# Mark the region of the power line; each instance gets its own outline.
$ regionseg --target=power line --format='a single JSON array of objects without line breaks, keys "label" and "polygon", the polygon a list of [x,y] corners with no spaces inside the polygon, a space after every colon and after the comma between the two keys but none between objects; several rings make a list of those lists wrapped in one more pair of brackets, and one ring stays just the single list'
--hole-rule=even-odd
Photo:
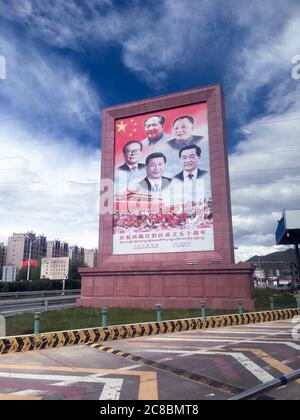
[{"label": "power line", "polygon": [[254,261],[250,261],[248,262],[253,263],[257,264],[255,263],[266,264],[288,264],[288,265],[292,262],[290,261],[279,260],[277,261],[278,260],[272,261],[267,261],[259,259],[262,258],[259,256],[257,257],[253,257],[256,258]]},{"label": "power line", "polygon": [[266,185],[273,184],[277,184],[294,183],[300,183],[300,180],[293,180],[289,181],[284,181],[262,182],[252,182],[250,181],[246,183],[232,183],[229,185],[234,186],[240,186],[244,185],[246,186],[253,185],[268,184]]},{"label": "power line", "polygon": [[[101,110],[100,105],[98,110],[92,111],[84,113],[77,111],[49,113],[44,113],[32,114],[31,116],[19,117],[8,118],[4,119],[0,119],[0,122],[5,122],[19,120],[29,120],[36,119],[39,117],[45,117],[60,116],[73,115],[88,116],[97,115],[101,115]],[[300,120],[300,116],[296,118],[289,119],[289,118],[265,121],[249,123],[248,126],[255,125],[261,125],[280,122]],[[296,110],[294,111],[287,111],[285,112],[293,113],[300,112]],[[263,118],[265,117],[260,117]]]},{"label": "power line", "polygon": [[101,115],[100,107],[99,110],[85,113],[79,112],[80,111],[74,112],[76,111],[70,112],[64,112],[50,113],[46,113],[34,114],[30,116],[24,117],[17,117],[4,119],[0,119],[0,122],[5,122],[19,120],[30,120],[34,119],[35,120],[39,117],[50,117],[57,116],[76,115],[80,115],[80,117],[84,116]]},{"label": "power line", "polygon": [[[6,148],[27,147],[34,146],[47,145],[51,145],[55,144],[60,145],[67,143],[72,143],[70,142],[74,139],[69,136],[64,134],[64,135],[52,137],[51,136],[31,137],[27,137],[23,138],[21,137],[17,138],[13,138],[14,141],[22,142],[23,143],[12,145],[0,145],[0,148]],[[36,143],[32,142],[28,143],[29,140],[52,140],[52,142],[40,143]],[[67,139],[67,141],[62,142],[62,139]]]},{"label": "power line", "polygon": [[[265,185],[276,184],[295,183],[300,183],[300,180],[297,180],[293,181],[284,181],[264,182],[257,182],[237,183],[232,183],[229,185],[234,186],[245,186],[249,187],[251,185],[260,185],[267,184]],[[57,190],[40,190],[42,191],[27,190],[21,189],[23,190],[0,190],[0,193],[22,192],[40,193],[57,192]],[[92,184],[87,186],[92,187]],[[99,185],[97,182],[94,183]],[[69,191],[72,192],[74,191]]]},{"label": "power line", "polygon": [[[72,144],[72,142],[68,140],[67,142],[62,142],[56,137],[57,138],[53,138],[53,140],[58,140],[57,142],[35,143],[30,143],[4,146],[0,145],[0,148],[3,149],[26,148],[40,146],[46,146],[50,145],[55,146],[61,146],[65,145]],[[234,157],[247,156],[252,156],[270,154],[293,152],[295,152],[300,151],[300,149],[287,149],[283,150],[267,151],[265,152],[251,153],[236,151],[237,152],[228,153],[228,154],[233,156]],[[25,141],[32,139],[28,138],[23,140]],[[52,138],[47,137],[43,137],[46,139],[50,139]]]},{"label": "power line", "polygon": [[300,167],[290,167],[288,168],[283,168],[265,169],[261,169],[243,170],[229,170],[230,173],[234,173],[249,172],[266,172],[270,171],[285,170],[291,170],[300,169]]},{"label": "power line", "polygon": [[[74,143],[77,141],[76,137],[75,139],[66,141],[64,142],[58,140],[57,142],[53,142],[49,143],[50,142],[44,143],[31,143],[15,145],[0,146],[0,149],[5,149],[24,148],[30,148],[38,146],[49,146],[47,145],[54,146],[64,146],[73,145],[74,147]],[[58,138],[54,139],[57,140],[57,139]]]},{"label": "power line", "polygon": [[260,155],[281,153],[292,152],[296,152],[300,151],[300,149],[287,149],[283,150],[279,150],[263,152],[256,153],[252,153],[242,152],[243,154],[244,155],[238,154],[240,152],[234,152],[231,154],[235,157],[246,156],[253,156]]},{"label": "power line", "polygon": [[[65,169],[70,169],[82,167],[87,167],[86,163],[85,165],[64,166],[63,166],[43,168],[43,170],[48,170]],[[24,168],[20,169],[6,169],[0,168],[0,171],[6,171],[19,172],[19,171],[23,172],[24,170]],[[94,166],[95,165],[89,165],[87,169],[94,168],[100,169],[100,165]]]},{"label": "power line", "polygon": [[[59,182],[60,186],[63,183],[72,183],[77,182],[79,181],[69,180],[60,180],[58,181],[20,181],[4,182],[0,182],[0,185],[5,185],[10,184],[8,185],[17,184],[56,184]],[[93,181],[89,182],[84,185],[99,184],[99,181]],[[82,183],[81,184],[82,186]]]},{"label": "power line", "polygon": [[[258,155],[266,155],[278,153],[295,152],[296,152],[300,151],[300,149],[287,149],[285,150],[272,151],[257,153],[251,154],[247,154],[247,156]],[[63,166],[53,167],[43,168],[44,170],[67,169],[82,167],[86,167],[86,165],[77,165],[75,166]],[[0,171],[10,171],[15,172],[20,171],[24,171],[24,167],[23,169],[8,169],[0,168]],[[89,166],[89,168],[99,168],[99,166]],[[235,157],[238,157],[242,155],[240,155],[235,155]],[[3,160],[8,158],[0,158],[0,160],[3,159]],[[293,168],[283,168],[286,169],[295,169]],[[238,171],[230,171],[233,172],[240,172]],[[264,171],[262,170],[256,170],[259,171]],[[280,169],[279,167],[278,170]],[[278,169],[273,169],[276,170]]]},{"label": "power line", "polygon": [[[57,183],[57,181],[25,181],[21,180],[23,181],[0,182],[0,185],[7,184],[11,185],[12,184],[38,184],[45,183],[49,184],[53,183]],[[261,172],[265,172],[281,170],[291,170],[300,169],[300,167],[295,167],[291,168],[278,168],[274,169],[256,170],[248,170],[230,171],[230,173],[231,173],[254,172],[252,173]],[[70,183],[75,181],[65,180],[64,181],[60,180],[59,182],[68,182]],[[89,168],[100,168],[97,166],[89,166]],[[292,182],[294,181],[289,181]]]},{"label": "power line", "polygon": [[72,190],[66,191],[58,191],[57,189],[53,190],[41,190],[39,191],[26,189],[18,190],[0,190],[0,193],[32,193],[36,194],[49,193],[56,193],[65,195],[69,193],[72,194],[74,194],[80,192],[80,194],[83,194],[84,192],[89,193],[93,191],[94,190],[86,191],[86,189],[79,190],[77,187],[76,191]]},{"label": "power line", "polygon": [[250,123],[247,125],[250,127],[253,125],[263,125],[272,123],[283,122],[287,122],[291,121],[300,120],[300,117],[297,118],[287,119],[272,120],[260,122],[256,122]]},{"label": "power line", "polygon": [[50,145],[54,146],[55,145],[59,145],[61,146],[67,143],[57,143],[53,142],[51,143],[33,143],[20,145],[6,146],[0,146],[1,149],[5,148],[5,149],[9,148],[10,149],[21,147],[22,148],[41,146]]}]

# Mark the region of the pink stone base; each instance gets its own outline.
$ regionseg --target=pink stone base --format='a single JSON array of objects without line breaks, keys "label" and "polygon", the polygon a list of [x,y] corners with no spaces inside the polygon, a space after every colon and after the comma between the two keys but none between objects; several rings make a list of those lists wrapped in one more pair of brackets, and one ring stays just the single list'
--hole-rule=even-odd
[{"label": "pink stone base", "polygon": [[98,269],[81,269],[82,283],[81,298],[77,300],[77,306],[94,307],[110,307],[153,308],[158,302],[164,308],[199,308],[200,302],[204,299],[207,308],[235,310],[238,308],[238,300],[242,299],[245,310],[254,310],[254,302],[253,267],[248,264],[231,264],[214,268],[210,267],[175,270],[131,270],[119,272],[113,271],[102,271]]}]

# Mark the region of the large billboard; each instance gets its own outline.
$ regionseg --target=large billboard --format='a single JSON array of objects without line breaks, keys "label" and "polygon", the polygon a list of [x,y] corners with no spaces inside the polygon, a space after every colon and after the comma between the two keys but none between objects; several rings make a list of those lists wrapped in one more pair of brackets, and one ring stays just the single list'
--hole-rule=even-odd
[{"label": "large billboard", "polygon": [[214,241],[213,206],[211,190],[211,180],[207,110],[207,103],[203,102],[154,112],[141,114],[115,120],[114,133],[114,206],[113,229],[113,255],[210,251],[215,250]]}]

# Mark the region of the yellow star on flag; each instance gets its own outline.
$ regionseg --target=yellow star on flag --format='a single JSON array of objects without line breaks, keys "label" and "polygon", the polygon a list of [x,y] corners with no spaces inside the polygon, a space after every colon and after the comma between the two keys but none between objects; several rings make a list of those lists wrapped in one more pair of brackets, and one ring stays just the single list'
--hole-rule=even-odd
[{"label": "yellow star on flag", "polygon": [[121,131],[125,132],[125,128],[127,127],[127,124],[124,124],[122,120],[121,123],[117,123],[116,126],[117,124],[118,133],[123,132]]}]

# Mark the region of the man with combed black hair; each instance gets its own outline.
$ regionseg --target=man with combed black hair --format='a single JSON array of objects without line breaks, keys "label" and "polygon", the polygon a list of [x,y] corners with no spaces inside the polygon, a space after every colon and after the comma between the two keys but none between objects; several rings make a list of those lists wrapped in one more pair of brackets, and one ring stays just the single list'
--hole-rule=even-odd
[{"label": "man with combed black hair", "polygon": [[195,145],[189,145],[182,148],[179,153],[179,157],[181,160],[183,171],[176,175],[175,178],[181,181],[190,181],[201,178],[209,172],[200,169],[198,168],[201,157],[201,150],[199,146]]},{"label": "man with combed black hair", "polygon": [[162,153],[158,152],[157,153],[153,153],[146,157],[146,170],[147,176],[143,180],[138,183],[138,188],[141,189],[153,192],[157,192],[162,191],[168,187],[172,179],[163,176],[165,169],[167,161],[166,156]]},{"label": "man with combed black hair", "polygon": [[189,115],[184,115],[175,119],[173,123],[173,129],[175,137],[167,142],[169,146],[170,146],[174,149],[179,150],[186,146],[190,145],[194,145],[200,142],[203,138],[203,136],[195,135],[193,134],[194,126],[194,118]]},{"label": "man with combed black hair", "polygon": [[199,146],[195,145],[190,145],[182,148],[179,153],[179,156],[183,170],[174,177],[172,183],[174,188],[177,188],[178,196],[181,194],[183,203],[191,200],[193,201],[202,201],[204,198],[209,199],[211,196],[211,186],[209,172],[205,170],[201,170],[199,166],[201,158],[201,150]]}]

